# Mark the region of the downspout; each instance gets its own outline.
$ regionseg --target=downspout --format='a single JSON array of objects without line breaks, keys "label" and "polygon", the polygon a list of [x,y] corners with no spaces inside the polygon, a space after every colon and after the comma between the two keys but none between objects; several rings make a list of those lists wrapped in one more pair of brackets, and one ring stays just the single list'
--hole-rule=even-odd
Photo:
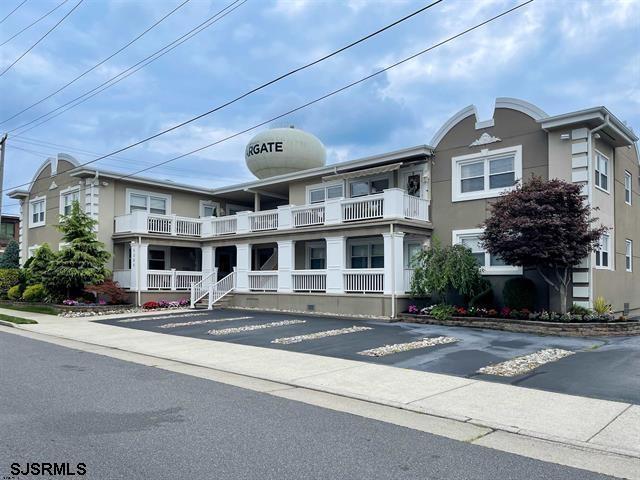
[{"label": "downspout", "polygon": [[[590,207],[593,208],[593,202],[592,204],[593,196],[594,172],[593,159],[593,134],[602,129],[606,126],[610,126],[609,118],[609,114],[606,114],[604,122],[600,125],[588,131],[587,142],[588,168],[587,196]],[[589,285],[589,305],[593,306],[593,267],[590,260],[589,263],[588,275]],[[591,260],[591,253],[588,258]]]},{"label": "downspout", "polygon": [[136,256],[136,275],[137,297],[137,306],[140,307],[141,305],[141,275],[140,254],[141,236],[138,236],[138,243],[137,248],[138,250]]},{"label": "downspout", "polygon": [[396,319],[396,310],[395,277],[396,273],[395,266],[395,256],[394,233],[394,225],[392,222],[390,225],[391,255],[391,312],[391,319]]}]

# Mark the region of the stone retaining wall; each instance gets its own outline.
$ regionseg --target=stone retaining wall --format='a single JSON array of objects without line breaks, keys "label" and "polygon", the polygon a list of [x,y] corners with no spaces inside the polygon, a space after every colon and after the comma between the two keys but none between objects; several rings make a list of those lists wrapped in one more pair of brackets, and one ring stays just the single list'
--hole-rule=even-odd
[{"label": "stone retaining wall", "polygon": [[442,321],[426,315],[401,314],[400,318],[405,321],[415,323],[438,325],[493,329],[512,332],[567,336],[617,336],[640,335],[640,321],[597,323],[582,322],[578,323],[560,322],[546,322],[527,320],[506,319],[471,317],[452,317],[451,319]]}]

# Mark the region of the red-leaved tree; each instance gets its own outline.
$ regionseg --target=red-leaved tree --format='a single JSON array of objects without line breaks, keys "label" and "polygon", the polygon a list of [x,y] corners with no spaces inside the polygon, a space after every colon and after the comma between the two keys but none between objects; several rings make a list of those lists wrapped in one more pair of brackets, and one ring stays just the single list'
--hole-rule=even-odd
[{"label": "red-leaved tree", "polygon": [[598,244],[601,236],[607,229],[603,226],[595,227],[596,218],[590,218],[591,208],[584,204],[580,186],[557,179],[546,181],[538,177],[533,177],[528,181],[510,192],[499,197],[489,208],[491,216],[484,223],[485,231],[481,238],[487,251],[502,258],[508,264],[525,268],[535,268],[546,282],[559,293],[562,313],[567,312],[567,292],[572,269],[591,253]]}]

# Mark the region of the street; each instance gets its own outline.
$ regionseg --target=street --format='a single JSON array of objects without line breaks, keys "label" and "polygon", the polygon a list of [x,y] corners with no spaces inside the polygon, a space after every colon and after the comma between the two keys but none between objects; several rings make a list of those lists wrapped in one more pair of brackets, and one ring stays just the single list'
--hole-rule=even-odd
[{"label": "street", "polygon": [[413,479],[581,479],[606,478],[596,474],[543,462],[376,421],[197,378],[61,347],[11,334],[0,333],[0,364],[2,368],[0,427],[0,477],[8,478],[11,463],[50,462],[86,463],[87,478],[121,479],[141,478],[170,479],[182,478],[251,479],[361,478],[372,479],[402,478]]}]

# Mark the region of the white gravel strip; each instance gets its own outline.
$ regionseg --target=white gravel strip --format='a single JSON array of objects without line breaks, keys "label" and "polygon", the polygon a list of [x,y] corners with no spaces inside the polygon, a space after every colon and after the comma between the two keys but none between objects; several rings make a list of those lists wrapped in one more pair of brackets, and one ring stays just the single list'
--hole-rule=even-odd
[{"label": "white gravel strip", "polygon": [[373,329],[370,327],[353,326],[351,327],[331,330],[296,336],[279,338],[272,340],[271,343],[280,344],[289,344],[298,343],[309,340],[346,334],[369,330]]},{"label": "white gravel strip", "polygon": [[576,353],[568,350],[549,348],[551,349],[544,349],[528,355],[521,356],[499,363],[480,368],[477,372],[480,373],[501,376],[515,376],[524,374],[533,370],[544,364],[556,361]]},{"label": "white gravel strip", "polygon": [[119,320],[118,323],[127,323],[143,321],[156,320],[160,320],[174,318],[182,318],[207,315],[210,313],[205,312],[195,313],[172,314],[152,316],[143,316],[129,319]]},{"label": "white gravel strip", "polygon": [[164,329],[191,326],[206,324],[226,322],[228,321],[243,320],[255,318],[250,316],[244,316],[242,317],[236,317],[216,319],[198,320],[186,322],[178,322],[161,325],[158,327]]},{"label": "white gravel strip", "polygon": [[213,329],[208,331],[207,334],[218,336],[231,334],[276,327],[298,324],[306,323],[306,320],[284,320],[286,321],[281,321],[262,324],[254,325],[249,325],[240,327],[220,329]]},{"label": "white gravel strip", "polygon": [[379,347],[358,352],[359,355],[379,357],[407,351],[435,346],[445,344],[454,343],[459,341],[457,338],[444,336],[438,336],[440,337],[424,338],[420,340],[411,342],[386,345]]}]

